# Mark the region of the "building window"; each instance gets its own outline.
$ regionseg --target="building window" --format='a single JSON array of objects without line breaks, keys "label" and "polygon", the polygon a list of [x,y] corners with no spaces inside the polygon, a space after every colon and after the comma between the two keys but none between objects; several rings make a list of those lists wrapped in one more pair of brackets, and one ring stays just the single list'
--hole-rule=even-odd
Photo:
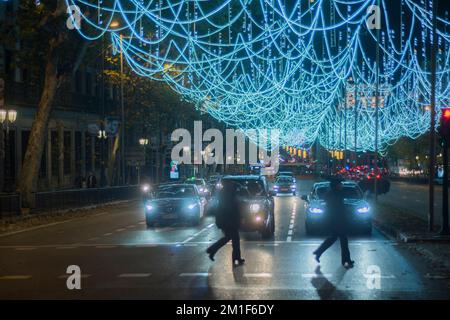
[{"label": "building window", "polygon": [[88,172],[93,171],[92,160],[92,138],[87,132],[85,135],[85,155],[86,159],[85,161],[86,167],[86,171]]},{"label": "building window", "polygon": [[72,152],[71,147],[72,149],[71,132],[69,131],[64,131],[63,137],[64,139],[64,169],[64,175],[70,175],[71,173],[71,160]]},{"label": "building window", "polygon": [[58,132],[56,131],[51,131],[51,172],[53,177],[58,177],[59,173],[59,155],[58,136]]},{"label": "building window", "polygon": [[77,131],[76,133],[75,131],[75,167],[76,175],[79,176],[82,174],[82,160],[83,162],[82,155],[82,136],[81,132]]}]

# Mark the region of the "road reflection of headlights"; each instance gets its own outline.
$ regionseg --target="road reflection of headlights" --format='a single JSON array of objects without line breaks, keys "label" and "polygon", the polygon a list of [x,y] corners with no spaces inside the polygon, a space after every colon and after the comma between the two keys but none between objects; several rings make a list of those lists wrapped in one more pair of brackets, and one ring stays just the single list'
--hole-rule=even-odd
[{"label": "road reflection of headlights", "polygon": [[189,210],[195,209],[194,208],[198,205],[195,203],[191,204],[189,204],[188,207]]},{"label": "road reflection of headlights", "polygon": [[250,211],[253,213],[255,213],[259,212],[260,208],[260,205],[258,204],[251,204],[250,207]]},{"label": "road reflection of headlights", "polygon": [[357,210],[358,213],[363,214],[368,213],[370,210],[371,209],[367,206],[359,208]]},{"label": "road reflection of headlights", "polygon": [[323,209],[315,207],[311,207],[310,209],[309,207],[309,212],[313,214],[321,214],[325,211]]}]

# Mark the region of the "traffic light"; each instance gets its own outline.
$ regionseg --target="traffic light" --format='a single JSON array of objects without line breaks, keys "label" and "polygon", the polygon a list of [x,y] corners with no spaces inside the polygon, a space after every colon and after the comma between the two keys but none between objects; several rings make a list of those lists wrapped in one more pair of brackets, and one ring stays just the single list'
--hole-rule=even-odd
[{"label": "traffic light", "polygon": [[439,132],[442,138],[446,140],[448,142],[450,142],[450,108],[442,108],[441,110],[441,114]]}]

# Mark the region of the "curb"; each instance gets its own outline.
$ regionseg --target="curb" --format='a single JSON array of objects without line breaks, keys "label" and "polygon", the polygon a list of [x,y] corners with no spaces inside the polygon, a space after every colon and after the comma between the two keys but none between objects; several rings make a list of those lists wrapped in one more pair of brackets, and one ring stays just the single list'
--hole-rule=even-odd
[{"label": "curb", "polygon": [[[135,199],[128,200],[123,200],[117,201],[101,204],[82,207],[55,211],[38,214],[31,214],[26,216],[20,217],[13,217],[16,219],[10,221],[6,220],[0,219],[0,221],[10,222],[12,224],[24,222],[34,219],[42,219],[55,217],[59,216],[63,216],[69,213],[75,213],[79,211],[84,211],[106,207],[114,205],[122,204],[132,202],[137,200]],[[63,223],[77,219],[82,218],[87,216],[73,216],[61,221],[51,222],[51,221],[40,224],[30,227],[4,233],[0,232],[0,237],[4,237],[20,233],[34,230],[46,227]],[[89,216],[94,216],[98,215],[107,214],[106,212],[94,214]]]}]

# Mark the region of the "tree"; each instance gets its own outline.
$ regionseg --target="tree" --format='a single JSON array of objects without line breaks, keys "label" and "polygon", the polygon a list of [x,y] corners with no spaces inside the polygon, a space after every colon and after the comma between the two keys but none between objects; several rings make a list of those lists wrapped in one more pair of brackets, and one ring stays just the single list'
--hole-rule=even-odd
[{"label": "tree", "polygon": [[[41,89],[36,115],[32,125],[30,135],[23,162],[18,188],[23,200],[22,206],[31,209],[34,205],[34,192],[36,192],[41,159],[45,143],[46,131],[54,100],[58,90],[72,75],[79,67],[87,47],[87,42],[83,41],[76,30],[69,30],[66,26],[67,15],[66,10],[66,4],[64,0],[43,0],[38,3],[34,0],[22,0],[14,17],[6,21],[3,30],[10,30],[2,40],[13,53],[16,64],[22,68],[27,69]],[[20,42],[20,49],[16,47]]]}]

